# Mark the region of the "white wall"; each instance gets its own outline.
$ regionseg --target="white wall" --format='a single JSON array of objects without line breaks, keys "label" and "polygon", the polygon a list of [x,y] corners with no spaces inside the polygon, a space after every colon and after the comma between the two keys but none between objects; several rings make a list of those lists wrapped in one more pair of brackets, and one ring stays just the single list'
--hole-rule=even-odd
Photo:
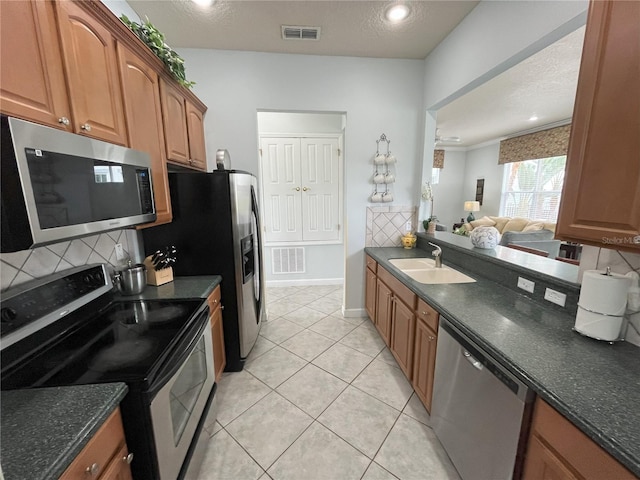
[{"label": "white wall", "polygon": [[[325,283],[335,284],[344,282],[344,243],[334,245],[305,245],[305,273],[295,274],[272,274],[272,247],[264,247],[264,258],[265,278],[267,285],[281,285],[306,283],[311,285]],[[329,134],[342,135],[344,127],[344,113],[301,113],[279,112],[257,112],[258,134]]]},{"label": "white wall", "polygon": [[272,133],[281,133],[283,134],[296,133],[302,134],[311,133],[341,134],[344,128],[343,113],[321,113],[277,112],[258,112],[258,130],[261,135]]},{"label": "white wall", "polygon": [[463,185],[465,180],[466,156],[466,151],[462,150],[447,150],[445,147],[445,156],[444,167],[440,172],[439,183],[433,186],[434,200],[434,213],[438,218],[439,222],[447,226],[449,232],[451,232],[453,223],[459,222],[464,213],[463,208],[463,203],[466,198],[464,195]]},{"label": "white wall", "polygon": [[140,18],[138,15],[125,0],[101,0],[103,4],[104,4],[119,18],[123,14],[127,16],[131,20],[140,23]]},{"label": "white wall", "polygon": [[310,112],[346,112],[345,147],[345,217],[346,309],[360,312],[364,304],[363,273],[367,199],[371,191],[372,157],[375,151],[375,140],[384,132],[392,141],[391,147],[398,160],[394,196],[396,205],[413,205],[418,197],[420,184],[417,180],[422,169],[424,62],[419,60],[401,60],[293,55],[195,49],[180,49],[179,53],[185,58],[187,79],[195,81],[194,93],[210,108],[205,120],[207,151],[214,152],[219,148],[228,148],[234,167],[258,174],[257,111],[272,110]]},{"label": "white wall", "polygon": [[[475,200],[476,184],[477,179],[481,178],[485,178],[483,204],[478,212],[474,213],[475,217],[479,218],[486,215],[497,216],[499,213],[500,201],[504,171],[504,165],[498,165],[499,143],[497,140],[495,143],[475,148],[470,148],[466,154],[466,165],[464,179],[464,183],[462,189],[464,200]],[[468,214],[464,213],[465,219]]]},{"label": "white wall", "polygon": [[518,63],[586,23],[587,0],[561,1],[485,1],[479,3],[463,20],[431,53],[426,59],[425,106],[429,109],[437,110],[451,101]]}]

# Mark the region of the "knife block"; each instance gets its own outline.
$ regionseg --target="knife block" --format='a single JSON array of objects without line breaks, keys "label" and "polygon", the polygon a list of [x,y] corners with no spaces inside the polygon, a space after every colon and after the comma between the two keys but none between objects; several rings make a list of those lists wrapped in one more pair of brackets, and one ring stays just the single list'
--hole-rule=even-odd
[{"label": "knife block", "polygon": [[149,256],[144,259],[144,264],[146,267],[147,285],[159,286],[170,282],[174,279],[172,267],[168,267],[160,270],[155,270],[153,266],[152,258],[153,257]]}]

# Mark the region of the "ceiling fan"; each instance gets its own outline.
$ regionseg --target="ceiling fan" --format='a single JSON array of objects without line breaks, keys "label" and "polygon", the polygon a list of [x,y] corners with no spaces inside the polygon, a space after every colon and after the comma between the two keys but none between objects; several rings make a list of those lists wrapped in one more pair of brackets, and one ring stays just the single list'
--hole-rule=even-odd
[{"label": "ceiling fan", "polygon": [[461,142],[461,138],[457,136],[445,137],[441,136],[440,133],[440,129],[436,129],[435,142],[436,145],[444,143],[459,143]]}]

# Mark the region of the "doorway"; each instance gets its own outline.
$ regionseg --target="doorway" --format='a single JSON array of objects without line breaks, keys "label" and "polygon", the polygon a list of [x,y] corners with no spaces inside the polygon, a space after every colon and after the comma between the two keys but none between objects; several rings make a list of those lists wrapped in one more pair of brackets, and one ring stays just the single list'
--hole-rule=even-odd
[{"label": "doorway", "polygon": [[258,112],[259,160],[259,177],[264,239],[265,278],[267,286],[336,284],[344,283],[344,134],[346,119],[345,113],[304,112],[270,112]]}]

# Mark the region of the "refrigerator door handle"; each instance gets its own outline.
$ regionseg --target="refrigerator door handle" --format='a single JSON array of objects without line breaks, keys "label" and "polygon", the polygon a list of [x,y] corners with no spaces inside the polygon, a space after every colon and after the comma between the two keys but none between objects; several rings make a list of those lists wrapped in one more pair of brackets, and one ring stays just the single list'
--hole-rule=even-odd
[{"label": "refrigerator door handle", "polygon": [[259,214],[257,199],[255,189],[253,185],[251,185],[251,205],[252,213],[255,219],[256,227],[257,245],[254,246],[255,257],[258,265],[258,275],[256,276],[258,284],[256,303],[256,309],[259,321],[261,317],[263,297],[263,271],[262,244],[261,233],[262,229]]}]

